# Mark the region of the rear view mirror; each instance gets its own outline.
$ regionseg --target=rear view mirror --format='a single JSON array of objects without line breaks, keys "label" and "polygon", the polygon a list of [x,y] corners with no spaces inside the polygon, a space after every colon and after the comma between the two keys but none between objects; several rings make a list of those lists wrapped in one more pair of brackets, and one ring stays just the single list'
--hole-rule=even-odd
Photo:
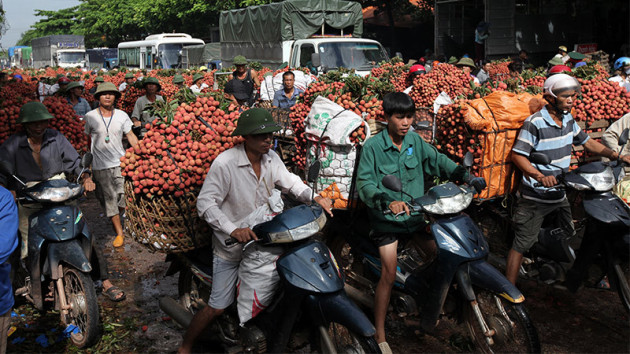
[{"label": "rear view mirror", "polygon": [[414,125],[414,129],[419,130],[431,130],[431,123],[428,121],[422,121],[415,124]]},{"label": "rear view mirror", "polygon": [[382,182],[383,186],[384,186],[388,189],[393,191],[398,192],[402,191],[402,184],[399,178],[393,175],[387,175],[383,177]]},{"label": "rear view mirror", "polygon": [[551,161],[549,157],[545,154],[540,152],[532,152],[529,157],[530,162],[537,164],[543,165],[547,165],[551,163]]},{"label": "rear view mirror", "polygon": [[0,173],[4,175],[9,176],[13,174],[13,167],[11,163],[7,161],[3,160],[1,161],[0,162]]},{"label": "rear view mirror", "polygon": [[467,168],[468,168],[472,166],[474,161],[473,155],[470,151],[466,153],[463,160],[463,166]]},{"label": "rear view mirror", "polygon": [[618,141],[618,145],[622,146],[626,144],[628,141],[629,137],[630,129],[626,128],[625,128],[620,135]]},{"label": "rear view mirror", "polygon": [[92,153],[88,152],[82,157],[80,165],[83,168],[88,168],[91,164],[93,160],[93,156]]},{"label": "rear view mirror", "polygon": [[318,177],[319,177],[319,172],[321,167],[321,163],[319,160],[315,160],[309,168],[307,174],[307,181],[310,183],[314,183],[316,182]]}]

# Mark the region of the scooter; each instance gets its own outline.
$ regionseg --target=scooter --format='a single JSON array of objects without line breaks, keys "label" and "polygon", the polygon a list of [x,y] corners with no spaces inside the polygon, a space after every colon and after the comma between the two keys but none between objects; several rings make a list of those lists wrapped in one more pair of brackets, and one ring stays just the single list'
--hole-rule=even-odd
[{"label": "scooter", "polygon": [[[625,309],[630,313],[630,271],[628,265],[628,260],[630,253],[630,206],[611,192],[616,183],[624,177],[623,162],[597,162],[585,164],[570,172],[561,174],[557,179],[561,188],[580,192],[585,218],[579,222],[586,228],[577,256],[567,244],[569,235],[565,237],[554,237],[554,235],[562,235],[562,231],[556,228],[543,228],[540,233],[537,247],[531,250],[535,256],[533,264],[542,263],[541,269],[546,270],[538,272],[539,277],[554,280],[560,280],[565,268],[562,267],[565,262],[572,266],[566,273],[566,286],[575,293],[589,273],[589,267],[596,265],[608,276],[611,289],[617,291]],[[549,157],[541,152],[533,152],[529,160],[538,164],[552,165]],[[619,143],[622,151],[628,140],[629,130],[625,129],[620,136]]]},{"label": "scooter", "polygon": [[28,254],[24,267],[27,274],[25,278],[18,277],[14,280],[15,296],[23,296],[40,311],[46,310],[46,302],[53,302],[55,311],[59,311],[63,323],[69,326],[71,340],[79,348],[87,347],[95,343],[98,338],[99,314],[98,304],[94,286],[90,273],[92,272],[91,259],[93,252],[94,241],[80,210],[76,205],[67,205],[68,202],[78,199],[84,192],[83,186],[78,182],[81,176],[91,163],[93,154],[86,152],[81,161],[82,170],[75,184],[64,179],[43,181],[29,187],[13,174],[13,167],[6,161],[0,162],[0,172],[14,179],[23,187],[16,192],[18,200],[23,204],[38,204],[42,208],[29,217],[28,246]]},{"label": "scooter", "polygon": [[[401,313],[419,313],[421,327],[428,332],[434,330],[442,314],[465,322],[478,350],[485,352],[540,352],[541,348],[536,329],[524,307],[524,295],[498,271],[485,261],[489,251],[487,243],[479,228],[463,211],[472,201],[475,189],[469,186],[459,186],[451,182],[431,187],[424,196],[415,199],[402,191],[402,183],[396,176],[388,175],[381,181],[386,188],[409,196],[408,206],[413,213],[424,213],[430,222],[428,231],[437,248],[437,253],[433,255],[423,251],[422,247],[414,247],[418,240],[413,239],[405,244],[401,243],[398,254],[398,264],[392,300],[395,310]],[[370,231],[365,218],[355,211],[348,211],[345,216],[335,209],[335,216],[326,231],[331,249],[341,263],[351,285],[357,288],[349,294],[368,294],[373,295],[381,270],[378,250],[368,236]],[[472,164],[472,154],[465,157],[464,165],[469,168]],[[358,296],[357,300],[366,305],[365,296]]]},{"label": "scooter", "polygon": [[[255,242],[260,246],[282,246],[285,252],[276,260],[276,268],[281,280],[272,304],[253,318],[240,326],[235,304],[231,305],[212,325],[212,330],[228,352],[286,352],[291,338],[292,349],[309,344],[324,353],[346,352],[369,353],[380,353],[379,348],[374,338],[375,329],[363,312],[350,300],[344,291],[344,277],[328,247],[323,242],[312,239],[326,224],[326,217],[320,205],[314,204],[310,206],[300,205],[289,209],[277,215],[272,220],[253,226],[259,241],[251,241],[244,246],[244,252]],[[193,314],[207,304],[212,285],[211,249],[202,249],[187,253],[166,256],[171,263],[167,276],[179,272],[179,303],[170,297],[160,298],[160,308],[183,327],[188,327]],[[226,245],[234,243],[235,239],[227,239]]]}]

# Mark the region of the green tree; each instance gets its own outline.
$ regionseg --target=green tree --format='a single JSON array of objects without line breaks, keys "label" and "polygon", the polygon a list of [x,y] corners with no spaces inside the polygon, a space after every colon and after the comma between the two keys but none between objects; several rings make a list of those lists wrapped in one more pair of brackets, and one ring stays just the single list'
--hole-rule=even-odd
[{"label": "green tree", "polygon": [[33,24],[32,28],[23,33],[16,45],[25,45],[30,46],[33,38],[50,35],[71,34],[82,34],[80,30],[77,26],[78,21],[80,21],[79,10],[79,6],[68,8],[57,11],[35,10],[35,15],[44,18]]}]

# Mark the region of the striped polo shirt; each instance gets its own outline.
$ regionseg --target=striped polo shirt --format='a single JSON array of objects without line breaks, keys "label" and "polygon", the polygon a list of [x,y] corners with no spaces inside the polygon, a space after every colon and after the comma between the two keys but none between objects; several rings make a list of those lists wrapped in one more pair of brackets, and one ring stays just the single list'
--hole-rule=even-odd
[{"label": "striped polo shirt", "polygon": [[[570,164],[572,145],[583,145],[590,137],[580,129],[570,113],[564,115],[561,127],[557,125],[545,106],[543,109],[527,118],[524,122],[517,139],[512,149],[515,153],[528,157],[533,151],[545,153],[551,159],[551,163],[557,167],[547,165],[531,164],[546,176],[552,175],[557,176],[563,172],[568,172]],[[554,203],[562,201],[565,196],[564,191],[553,188],[547,188],[543,186],[534,187],[537,181],[530,177],[523,176],[520,192],[523,198],[546,203]]]}]

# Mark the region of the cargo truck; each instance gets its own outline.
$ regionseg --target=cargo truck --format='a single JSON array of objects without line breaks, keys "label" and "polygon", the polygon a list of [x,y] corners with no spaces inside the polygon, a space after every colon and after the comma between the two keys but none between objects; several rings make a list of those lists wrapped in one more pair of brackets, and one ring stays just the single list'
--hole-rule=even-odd
[{"label": "cargo truck", "polygon": [[33,53],[33,66],[36,68],[42,68],[46,66],[67,68],[74,67],[86,68],[86,54],[84,42],[84,37],[80,35],[52,35],[43,37],[36,38],[31,41],[31,45]]},{"label": "cargo truck", "polygon": [[263,65],[275,68],[280,64],[286,62],[292,67],[309,67],[313,73],[318,74],[341,67],[355,70],[359,75],[366,75],[382,61],[388,60],[388,54],[379,42],[361,38],[363,30],[363,17],[361,4],[353,1],[327,0],[285,0],[287,1],[221,12],[220,19],[221,57],[224,67],[232,66],[235,55],[244,55],[248,60],[259,62]]}]

